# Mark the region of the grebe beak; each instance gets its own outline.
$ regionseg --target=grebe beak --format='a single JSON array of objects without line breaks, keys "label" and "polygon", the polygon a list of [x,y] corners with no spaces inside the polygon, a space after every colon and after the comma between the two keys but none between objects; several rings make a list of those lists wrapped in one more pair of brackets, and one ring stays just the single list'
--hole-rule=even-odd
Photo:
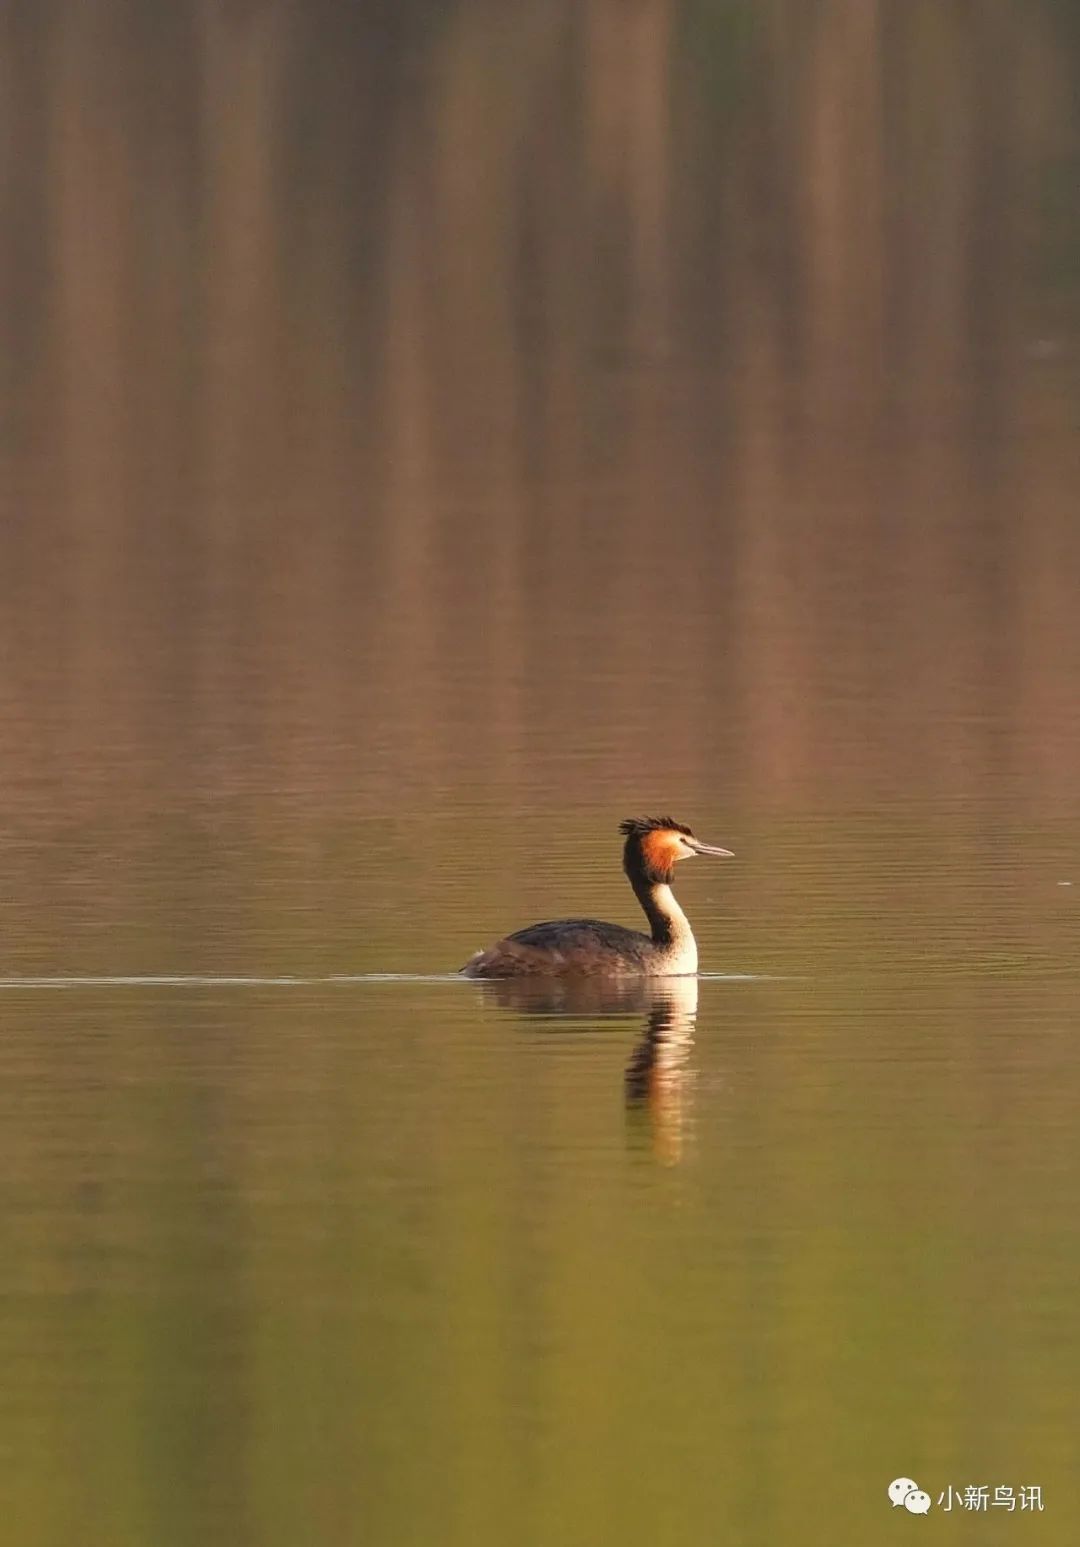
[{"label": "grebe beak", "polygon": [[683,842],[698,855],[717,857],[734,857],[733,852],[721,847],[705,844],[692,837],[684,837]]}]

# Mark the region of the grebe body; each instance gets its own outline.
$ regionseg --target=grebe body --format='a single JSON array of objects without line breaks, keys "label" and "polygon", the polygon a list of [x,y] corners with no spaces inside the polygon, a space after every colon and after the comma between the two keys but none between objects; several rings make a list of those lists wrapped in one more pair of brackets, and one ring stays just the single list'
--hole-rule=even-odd
[{"label": "grebe body", "polygon": [[625,837],[622,866],[651,927],[648,934],[598,920],[572,918],[534,924],[512,934],[477,954],[461,970],[467,977],[482,978],[590,974],[662,977],[697,973],[698,951],[690,924],[671,891],[675,863],[699,855],[731,858],[731,851],[699,842],[686,826],[668,817],[629,819],[619,825]]}]

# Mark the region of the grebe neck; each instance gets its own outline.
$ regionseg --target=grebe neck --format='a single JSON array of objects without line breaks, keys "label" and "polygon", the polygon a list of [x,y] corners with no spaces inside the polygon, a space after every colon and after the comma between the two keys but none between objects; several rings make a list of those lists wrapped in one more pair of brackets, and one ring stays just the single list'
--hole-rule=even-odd
[{"label": "grebe neck", "polygon": [[696,973],[698,961],[696,942],[688,919],[675,898],[670,886],[663,882],[650,882],[642,877],[630,877],[631,885],[649,922],[653,944],[664,963],[665,970],[673,974]]}]

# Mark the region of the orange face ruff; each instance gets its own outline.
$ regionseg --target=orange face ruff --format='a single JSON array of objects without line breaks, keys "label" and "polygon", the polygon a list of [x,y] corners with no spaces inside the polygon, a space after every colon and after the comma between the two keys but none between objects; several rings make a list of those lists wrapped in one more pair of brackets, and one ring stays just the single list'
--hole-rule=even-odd
[{"label": "orange face ruff", "polygon": [[655,873],[670,873],[677,861],[688,856],[681,834],[671,829],[658,829],[642,835],[641,849],[646,868]]}]

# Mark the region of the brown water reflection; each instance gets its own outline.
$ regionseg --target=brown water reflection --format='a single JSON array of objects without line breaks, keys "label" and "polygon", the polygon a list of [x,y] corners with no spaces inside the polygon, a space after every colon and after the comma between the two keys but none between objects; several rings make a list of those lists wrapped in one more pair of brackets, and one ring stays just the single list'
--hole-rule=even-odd
[{"label": "brown water reflection", "polygon": [[7,664],[3,799],[24,820],[62,810],[143,812],[258,795],[373,817],[470,795],[496,809],[526,784],[564,801],[680,782],[783,803],[965,794],[992,778],[1027,803],[1072,802],[1078,757],[1075,480],[1077,218],[1066,193],[1077,153],[1072,41],[1051,7],[838,4],[820,6],[518,5],[495,27],[490,6],[402,7],[394,24],[335,6],[173,7],[167,24],[141,4],[14,10],[8,21],[9,183],[7,461],[16,498],[5,532],[6,609],[23,647]]},{"label": "brown water reflection", "polygon": [[8,1530],[20,1542],[644,1542],[878,1539],[889,1479],[1054,1485],[1039,1521],[987,1515],[979,1540],[1074,1537],[1077,1018],[1080,1007],[1080,627],[1077,622],[1080,281],[1080,30],[1062,0],[638,0],[178,1],[14,2],[0,16],[0,449],[5,495],[0,534],[0,976],[443,972],[510,927],[567,912],[634,921],[614,831],[621,816],[668,808],[738,851],[723,876],[680,881],[707,971],[779,975],[784,984],[703,984],[691,1051],[688,1008],[514,1005],[458,985],[271,988],[1,990],[5,1167],[0,1464],[16,1478]]}]

